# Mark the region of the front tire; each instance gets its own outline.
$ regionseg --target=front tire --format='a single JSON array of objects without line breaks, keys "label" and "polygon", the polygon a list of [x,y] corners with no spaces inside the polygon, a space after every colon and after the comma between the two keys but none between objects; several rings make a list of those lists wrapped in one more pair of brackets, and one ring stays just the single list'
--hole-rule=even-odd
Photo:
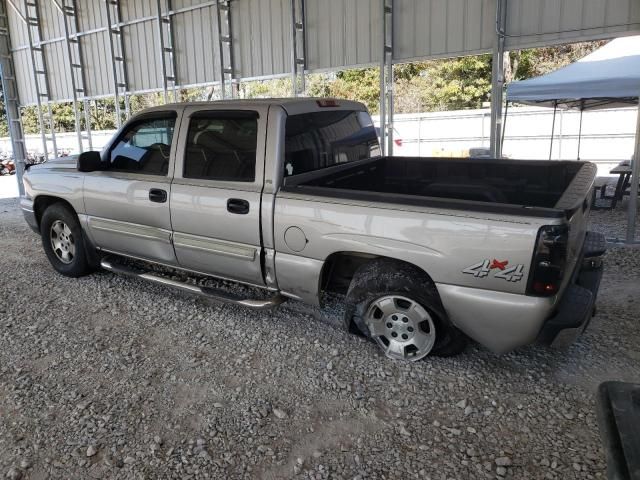
[{"label": "front tire", "polygon": [[44,250],[51,264],[57,272],[65,276],[76,278],[90,273],[90,268],[88,263],[82,230],[76,215],[67,207],[59,202],[48,207],[43,214],[40,226],[41,236]]},{"label": "front tire", "polygon": [[434,284],[424,272],[411,265],[387,259],[376,259],[362,266],[356,271],[348,291],[346,299],[345,322],[351,332],[360,333],[374,341],[383,351],[387,357],[398,360],[418,361],[429,355],[450,356],[462,352],[466,345],[466,337],[449,322]]}]

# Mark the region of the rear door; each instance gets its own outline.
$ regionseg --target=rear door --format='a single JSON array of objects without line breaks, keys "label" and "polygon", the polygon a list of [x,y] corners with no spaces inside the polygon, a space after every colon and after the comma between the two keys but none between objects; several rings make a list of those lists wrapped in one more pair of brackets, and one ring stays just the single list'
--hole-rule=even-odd
[{"label": "rear door", "polygon": [[128,123],[103,153],[104,171],[87,173],[84,184],[84,197],[89,231],[96,245],[104,250],[172,265],[176,263],[171,238],[171,222],[168,202],[175,157],[175,138],[178,116],[176,111],[163,111],[141,115]]},{"label": "rear door", "polygon": [[235,105],[232,111],[222,105],[218,108],[187,107],[184,112],[174,179],[170,198],[174,248],[179,265],[187,269],[260,286],[264,285],[261,263],[262,254],[260,213],[264,171],[267,107],[245,108]]}]

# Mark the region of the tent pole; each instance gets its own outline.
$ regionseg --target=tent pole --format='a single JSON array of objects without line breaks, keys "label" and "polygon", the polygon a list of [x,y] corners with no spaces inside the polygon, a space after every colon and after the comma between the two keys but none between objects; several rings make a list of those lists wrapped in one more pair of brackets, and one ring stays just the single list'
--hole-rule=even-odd
[{"label": "tent pole", "polygon": [[551,160],[552,156],[554,138],[555,130],[555,124],[557,109],[557,101],[558,100],[554,101],[554,107],[552,125],[549,156],[549,160]]},{"label": "tent pole", "polygon": [[581,104],[580,112],[579,127],[578,137],[577,156],[577,160],[580,160],[581,139],[582,128],[583,118],[584,102],[582,99]]},{"label": "tent pole", "polygon": [[506,99],[505,104],[504,116],[503,120],[501,136],[501,142],[500,140],[501,150],[504,146],[504,143],[506,127],[507,118],[509,101],[507,100]]},{"label": "tent pole", "polygon": [[632,170],[631,181],[630,199],[628,207],[627,242],[628,243],[634,243],[635,239],[637,209],[639,180],[640,176],[640,99],[639,97],[638,106],[638,112],[636,129],[634,155],[631,166]]}]

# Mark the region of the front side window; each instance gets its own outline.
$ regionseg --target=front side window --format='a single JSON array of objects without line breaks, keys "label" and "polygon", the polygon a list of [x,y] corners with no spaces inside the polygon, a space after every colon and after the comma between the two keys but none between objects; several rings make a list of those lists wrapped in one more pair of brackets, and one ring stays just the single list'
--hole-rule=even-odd
[{"label": "front side window", "polygon": [[169,166],[171,145],[173,137],[175,122],[175,115],[169,118],[164,118],[143,119],[131,125],[123,132],[118,140],[109,152],[109,169],[111,170],[153,175],[167,175]]},{"label": "front side window", "polygon": [[285,146],[285,176],[289,176],[316,170],[339,164],[380,156],[380,148],[375,128],[368,113],[361,111],[328,111],[288,116],[286,121]]},{"label": "front side window", "polygon": [[191,118],[188,133],[183,176],[187,178],[226,181],[249,182],[255,181],[258,118],[257,112],[205,112],[196,114]]}]

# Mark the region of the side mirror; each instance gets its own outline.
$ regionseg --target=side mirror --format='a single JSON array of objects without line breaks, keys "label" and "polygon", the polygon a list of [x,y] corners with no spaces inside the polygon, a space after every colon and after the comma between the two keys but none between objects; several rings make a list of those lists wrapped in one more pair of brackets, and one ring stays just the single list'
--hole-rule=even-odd
[{"label": "side mirror", "polygon": [[102,170],[102,163],[100,153],[95,151],[88,151],[80,154],[77,160],[77,170],[81,172],[91,172],[95,171]]}]

